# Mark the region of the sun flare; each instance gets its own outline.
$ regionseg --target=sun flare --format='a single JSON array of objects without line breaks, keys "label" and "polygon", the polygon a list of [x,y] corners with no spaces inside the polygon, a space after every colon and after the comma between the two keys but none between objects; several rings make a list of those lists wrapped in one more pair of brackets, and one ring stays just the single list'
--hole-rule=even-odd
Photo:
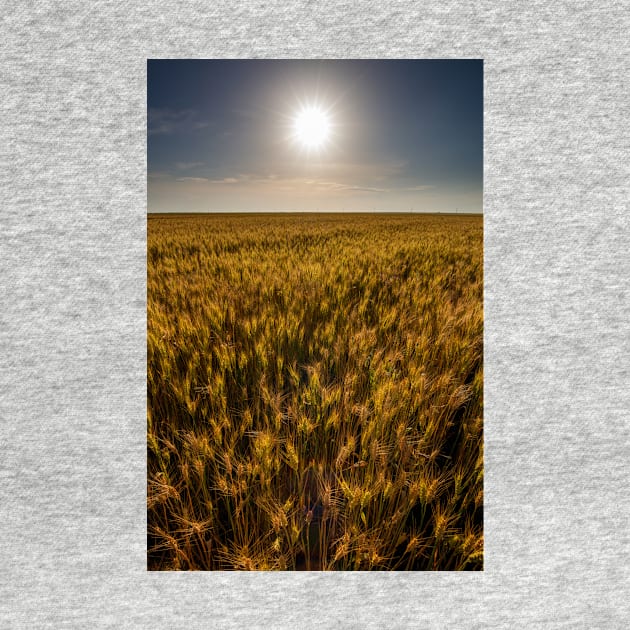
[{"label": "sun flare", "polygon": [[307,149],[317,149],[326,144],[330,137],[331,125],[329,117],[325,111],[319,107],[315,106],[310,106],[302,109],[297,115],[294,122],[294,135],[296,139],[301,145]]}]

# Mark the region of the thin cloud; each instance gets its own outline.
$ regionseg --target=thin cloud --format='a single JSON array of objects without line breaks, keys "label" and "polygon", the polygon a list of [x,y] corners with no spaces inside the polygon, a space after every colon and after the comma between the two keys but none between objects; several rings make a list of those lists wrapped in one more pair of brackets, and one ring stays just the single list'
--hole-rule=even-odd
[{"label": "thin cloud", "polygon": [[290,161],[275,161],[269,171],[247,172],[238,175],[252,179],[268,179],[271,171],[278,179],[290,179],[299,177],[307,168],[312,179],[331,180],[339,180],[352,183],[371,181],[372,182],[386,182],[398,177],[404,177],[408,167],[407,162],[399,160],[367,161],[302,161],[298,159]]},{"label": "thin cloud", "polygon": [[206,182],[212,184],[235,184],[239,182],[239,180],[232,177],[228,177],[216,180],[209,179],[204,177],[180,177],[175,180],[178,181],[185,181],[202,182]]},{"label": "thin cloud", "polygon": [[200,118],[199,113],[193,109],[174,110],[167,108],[150,108],[148,112],[148,135],[168,135],[176,133],[190,133],[208,127],[211,123]]},{"label": "thin cloud", "polygon": [[165,180],[170,178],[170,175],[168,173],[161,171],[152,171],[154,172],[149,172],[147,175],[148,179],[153,180]]},{"label": "thin cloud", "polygon": [[386,161],[366,162],[322,162],[313,164],[313,167],[323,173],[336,174],[341,174],[341,176],[353,178],[366,178],[377,179],[381,181],[394,177],[403,175],[407,166],[407,162],[398,160],[384,160]]},{"label": "thin cloud", "polygon": [[386,192],[387,189],[318,179],[307,179],[296,177],[279,177],[275,174],[264,175],[248,174],[239,174],[238,177],[227,177],[220,180],[209,180],[213,183],[227,183],[253,185],[261,184],[266,185],[273,185],[274,188],[293,189],[297,186],[304,186],[316,188],[322,190],[378,192]]},{"label": "thin cloud", "polygon": [[[373,186],[357,183],[331,180],[327,179],[279,176],[274,173],[268,174],[240,173],[235,176],[228,176],[217,179],[189,176],[175,178],[179,182],[190,182],[205,183],[211,185],[230,185],[241,190],[249,190],[260,189],[261,185],[267,190],[285,191],[294,190],[317,192],[321,194],[336,194],[359,193],[382,194],[405,192],[420,192],[432,189],[436,186],[426,184],[408,187],[402,186]],[[155,178],[164,179],[164,174],[158,174]]]},{"label": "thin cloud", "polygon": [[326,188],[331,190],[344,191],[373,192],[381,193],[388,190],[384,188],[369,187],[369,186],[354,185],[331,181],[304,180],[304,183],[313,185],[322,188]]},{"label": "thin cloud", "polygon": [[202,166],[206,163],[202,162],[176,162],[175,165],[176,169],[181,170],[189,170],[198,167]]}]

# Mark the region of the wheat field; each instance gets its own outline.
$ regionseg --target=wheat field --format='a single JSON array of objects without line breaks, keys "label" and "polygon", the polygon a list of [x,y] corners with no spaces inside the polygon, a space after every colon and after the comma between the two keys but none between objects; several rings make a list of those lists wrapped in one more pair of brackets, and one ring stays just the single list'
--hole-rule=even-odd
[{"label": "wheat field", "polygon": [[483,218],[472,215],[241,214],[237,215],[148,215],[148,363],[147,446],[148,568],[152,570],[482,570],[483,554]]}]

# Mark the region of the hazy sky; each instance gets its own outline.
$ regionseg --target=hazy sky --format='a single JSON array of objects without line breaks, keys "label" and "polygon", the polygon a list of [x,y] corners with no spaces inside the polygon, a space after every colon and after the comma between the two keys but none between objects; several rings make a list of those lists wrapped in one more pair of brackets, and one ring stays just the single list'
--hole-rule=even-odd
[{"label": "hazy sky", "polygon": [[148,60],[148,212],[277,211],[398,211],[481,212],[483,167],[483,64],[481,60],[406,61],[390,60]]}]

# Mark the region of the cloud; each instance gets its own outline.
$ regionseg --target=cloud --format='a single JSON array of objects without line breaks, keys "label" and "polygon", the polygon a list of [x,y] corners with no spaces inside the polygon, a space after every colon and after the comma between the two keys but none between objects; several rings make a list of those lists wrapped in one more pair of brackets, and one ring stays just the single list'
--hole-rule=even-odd
[{"label": "cloud", "polygon": [[[236,177],[228,177],[218,180],[207,180],[211,183],[222,184],[241,184],[247,186],[254,186],[258,185],[273,186],[274,189],[293,190],[298,187],[316,189],[322,191],[348,191],[371,192],[386,192],[387,189],[319,179],[308,179],[297,177],[280,177],[275,174],[270,174],[266,175],[247,173],[241,173]],[[196,179],[194,178],[179,178],[182,179]]]},{"label": "cloud", "polygon": [[[377,195],[427,191],[436,187],[428,184],[409,186],[399,186],[393,181],[387,186],[373,186],[366,182],[355,182],[349,177],[347,181],[317,177],[280,176],[275,173],[240,173],[233,176],[227,176],[215,179],[204,177],[189,176],[175,177],[176,182],[189,182],[193,184],[205,184],[209,186],[229,186],[231,190],[241,193],[248,193],[271,194],[275,192],[287,192],[291,191],[311,197],[318,195],[329,197],[346,197],[356,194]],[[153,179],[164,179],[169,177],[160,172],[148,176]],[[201,163],[184,163],[188,166]]]},{"label": "cloud", "polygon": [[407,187],[399,188],[396,190],[403,191],[422,191],[432,189],[436,187],[432,185],[417,185],[419,186]]},{"label": "cloud", "polygon": [[253,210],[280,211],[381,211],[437,211],[480,206],[480,199],[469,203],[464,199],[454,198],[445,187],[426,184],[417,184],[411,179],[401,180],[396,178],[380,183],[375,180],[355,180],[338,177],[324,177],[318,174],[304,174],[293,176],[286,176],[275,171],[252,173],[238,173],[224,169],[204,173],[206,177],[187,176],[185,172],[166,174],[157,171],[151,172],[147,184],[149,211],[235,211],[248,212]]},{"label": "cloud", "polygon": [[369,192],[375,192],[379,193],[388,191],[384,188],[369,187],[369,186],[354,185],[331,181],[304,180],[304,183],[330,190],[337,191],[346,191]]},{"label": "cloud", "polygon": [[190,133],[210,126],[209,122],[200,118],[199,113],[193,109],[174,110],[167,108],[150,108],[148,112],[147,122],[149,135],[167,135],[175,133]]},{"label": "cloud", "polygon": [[239,182],[239,180],[233,177],[226,177],[221,179],[215,180],[203,177],[196,177],[186,176],[184,177],[179,177],[174,181],[183,182],[194,182],[214,184],[235,184]]},{"label": "cloud", "polygon": [[421,191],[433,189],[434,185],[420,185],[409,187],[389,186],[391,187],[377,187],[365,185],[345,183],[333,181],[312,179],[306,179],[302,180],[293,180],[309,185],[315,186],[321,189],[325,189],[341,191],[369,192],[378,193]]},{"label": "cloud", "polygon": [[307,175],[312,179],[339,181],[355,184],[359,183],[368,185],[372,182],[379,182],[379,186],[394,178],[404,177],[408,166],[406,162],[399,160],[364,161],[319,160],[308,160],[274,161],[273,165],[269,164],[269,171],[248,173],[248,178],[270,178],[269,172],[273,172],[277,178],[294,178]]}]

